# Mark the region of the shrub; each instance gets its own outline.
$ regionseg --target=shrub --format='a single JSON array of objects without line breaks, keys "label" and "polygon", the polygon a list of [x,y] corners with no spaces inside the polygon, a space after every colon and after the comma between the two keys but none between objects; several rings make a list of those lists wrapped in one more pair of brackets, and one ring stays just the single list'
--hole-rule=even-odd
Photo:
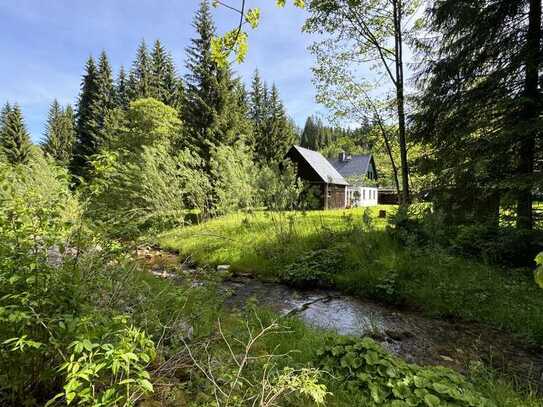
[{"label": "shrub", "polygon": [[127,324],[127,318],[116,318],[106,325],[107,329],[100,337],[93,338],[92,332],[82,332],[77,339],[69,345],[70,353],[58,371],[66,375],[63,393],[57,394],[54,399],[64,399],[68,405],[74,401],[79,405],[108,406],[123,404],[131,406],[142,394],[153,391],[149,373],[145,370],[147,366],[155,356],[155,349],[154,344],[143,331]]},{"label": "shrub", "polygon": [[312,250],[299,256],[297,259],[285,266],[280,276],[282,280],[294,285],[328,285],[332,282],[333,274],[337,271],[343,270],[343,253],[335,248],[330,248]]},{"label": "shrub", "polygon": [[342,382],[356,391],[360,391],[368,398],[370,406],[421,406],[436,407],[445,405],[452,406],[471,406],[475,407],[494,406],[492,402],[480,395],[464,377],[449,369],[441,367],[422,367],[407,363],[383,350],[381,346],[371,339],[339,338],[331,344],[318,352],[319,366],[323,369],[332,373]]},{"label": "shrub", "polygon": [[388,233],[402,244],[418,250],[429,248],[437,248],[447,251],[451,254],[476,258],[488,263],[516,267],[531,266],[535,255],[543,248],[543,232],[539,231],[518,230],[512,227],[499,227],[493,224],[481,223],[454,225],[447,224],[443,215],[439,212],[429,212],[416,206],[408,212],[400,211],[391,221],[391,225],[388,229]]},{"label": "shrub", "polygon": [[67,275],[59,273],[49,260],[49,249],[56,246],[62,248],[72,230],[71,216],[77,209],[68,187],[66,173],[43,158],[35,157],[28,165],[10,166],[0,164],[0,348],[0,394],[12,402],[32,401],[35,393],[46,392],[55,384],[53,369],[62,356],[62,349],[69,340],[64,322],[80,310],[73,283]]},{"label": "shrub", "polygon": [[297,209],[300,205],[300,196],[304,187],[302,182],[297,178],[295,168],[289,161],[283,163],[260,168],[257,178],[258,198],[260,204],[270,210],[290,210]]},{"label": "shrub", "polygon": [[543,251],[536,256],[535,260],[537,267],[534,273],[536,282],[542,289],[543,287]]},{"label": "shrub", "polygon": [[[77,400],[79,404],[114,405],[116,400],[130,406],[141,393],[152,390],[145,369],[154,356],[154,346],[145,333],[127,323],[128,317],[120,315],[128,310],[107,307],[104,303],[106,296],[103,290],[90,291],[90,287],[108,287],[112,283],[109,268],[120,264],[117,245],[98,244],[96,236],[88,236],[82,225],[77,204],[70,190],[65,171],[38,157],[24,166],[7,166],[0,164],[0,405],[43,405],[57,393],[56,400]],[[64,248],[76,243],[76,255],[67,255]],[[88,262],[87,268],[82,268],[82,262]]]},{"label": "shrub", "polygon": [[211,169],[210,174],[212,180],[214,200],[213,205],[213,212],[216,214],[224,214],[242,209],[247,209],[254,208],[257,202],[256,179],[256,170],[253,162],[251,150],[247,147],[243,140],[239,140],[235,145],[231,146],[222,145],[214,148],[212,154],[210,165]]},{"label": "shrub", "polygon": [[523,266],[530,265],[533,261],[533,259],[541,247],[537,240],[543,240],[543,233],[536,231],[520,230],[512,228],[498,228],[492,225],[477,224],[473,225],[464,225],[457,227],[455,235],[451,242],[451,250],[456,254],[478,257],[490,263],[499,264],[510,266]]}]

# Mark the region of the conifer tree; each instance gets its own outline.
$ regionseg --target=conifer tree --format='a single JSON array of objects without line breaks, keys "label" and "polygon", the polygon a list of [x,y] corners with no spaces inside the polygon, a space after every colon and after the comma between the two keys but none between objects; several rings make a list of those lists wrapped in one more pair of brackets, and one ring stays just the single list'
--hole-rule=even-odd
[{"label": "conifer tree", "polygon": [[240,117],[233,90],[235,85],[228,68],[219,68],[211,54],[211,41],[215,34],[215,27],[211,15],[208,0],[202,0],[195,17],[193,25],[197,34],[196,38],[191,40],[191,45],[186,49],[187,57],[186,65],[189,72],[186,77],[185,105],[183,111],[183,121],[185,126],[187,143],[208,163],[212,148],[221,144],[231,144],[239,134]]},{"label": "conifer tree", "polygon": [[45,133],[45,139],[42,145],[43,151],[57,161],[60,165],[67,166],[72,158],[73,146],[75,139],[74,117],[72,108],[69,104],[64,110],[55,98],[51,105],[47,121]]},{"label": "conifer tree", "polygon": [[151,80],[152,74],[151,61],[145,40],[142,40],[138,48],[135,61],[130,72],[128,84],[128,93],[131,101],[140,98],[151,97]]},{"label": "conifer tree", "polygon": [[[9,102],[6,102],[0,111],[0,140],[2,136],[2,135],[7,128],[7,122],[8,116],[12,109],[12,108]],[[0,159],[5,159],[4,153],[2,148],[0,146]]]},{"label": "conifer tree", "polygon": [[27,163],[30,156],[31,145],[32,145],[28,132],[25,126],[23,116],[19,106],[16,103],[13,107],[6,103],[1,115],[0,142],[0,147],[7,160],[12,164],[23,164]]},{"label": "conifer tree", "polygon": [[7,117],[9,113],[12,109],[11,105],[7,101],[0,112],[0,129],[3,129],[6,124]]},{"label": "conifer tree", "polygon": [[129,103],[128,86],[126,74],[124,67],[121,65],[115,86],[115,101],[116,107],[122,108],[124,110],[128,109]]},{"label": "conifer tree", "polygon": [[181,82],[177,76],[173,59],[169,53],[163,47],[158,39],[154,45],[151,55],[150,54],[151,64],[150,93],[152,97],[174,108],[179,109],[181,103],[182,89]]},{"label": "conifer tree", "polygon": [[171,55],[168,55],[164,69],[164,73],[162,83],[163,94],[162,99],[163,103],[180,111],[183,101],[184,90],[182,80],[178,76]]},{"label": "conifer tree", "polygon": [[296,139],[295,133],[287,116],[277,88],[274,83],[268,97],[265,95],[265,107],[264,111],[265,115],[261,132],[255,142],[255,148],[258,159],[270,164],[282,160],[290,147],[295,143]]},{"label": "conifer tree", "polygon": [[98,130],[98,147],[104,139],[103,130],[105,121],[109,113],[115,106],[115,93],[111,67],[107,56],[105,52],[102,52],[99,59],[97,74],[97,93],[92,105],[92,115]]},{"label": "conifer tree", "polygon": [[77,131],[71,166],[72,173],[77,176],[81,176],[88,177],[88,166],[89,160],[92,155],[97,153],[105,138],[103,131],[107,116],[113,107],[114,96],[113,91],[113,84],[111,74],[111,69],[105,53],[102,53],[98,67],[91,56],[87,62],[82,82],[81,90],[78,103],[76,132]]},{"label": "conifer tree", "polygon": [[318,149],[318,129],[317,124],[315,120],[311,115],[306,120],[304,128],[301,135],[301,146],[305,148],[312,149]]},{"label": "conifer tree", "polygon": [[542,7],[542,0],[490,0],[486,1],[444,0],[429,4],[427,12],[428,30],[436,34],[422,41],[422,49],[429,54],[418,82],[424,86],[418,100],[418,108],[413,120],[415,141],[423,142],[431,152],[419,168],[432,173],[434,202],[451,221],[460,223],[487,222],[498,225],[501,205],[515,199],[517,212],[517,227],[530,230],[533,226],[533,191],[542,188],[541,175],[537,173],[537,139],[541,140],[541,83],[543,62]]},{"label": "conifer tree", "polygon": [[266,115],[266,101],[267,97],[266,92],[265,85],[262,81],[258,70],[259,69],[255,70],[251,84],[250,99],[250,117],[252,121],[254,126],[255,132],[260,132]]}]

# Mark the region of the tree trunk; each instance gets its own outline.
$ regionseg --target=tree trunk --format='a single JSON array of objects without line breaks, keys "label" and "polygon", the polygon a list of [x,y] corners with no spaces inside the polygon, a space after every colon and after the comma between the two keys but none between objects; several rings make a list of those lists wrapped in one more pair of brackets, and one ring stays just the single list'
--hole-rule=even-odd
[{"label": "tree trunk", "polygon": [[401,167],[402,188],[401,205],[409,206],[410,200],[409,171],[407,157],[406,132],[405,115],[404,81],[403,72],[402,25],[401,27],[402,11],[402,0],[393,0],[393,13],[395,32],[395,58],[396,80],[396,99],[398,118]]},{"label": "tree trunk", "polygon": [[523,116],[522,119],[528,126],[528,130],[522,135],[519,144],[518,174],[521,185],[518,191],[517,200],[517,227],[523,229],[533,229],[532,197],[535,145],[535,140],[538,132],[535,122],[538,117],[539,93],[538,89],[540,61],[541,21],[541,14],[542,0],[530,0],[529,21],[526,48],[526,75],[525,80]]},{"label": "tree trunk", "polygon": [[390,145],[389,140],[388,134],[382,122],[380,117],[377,116],[377,120],[382,134],[389,159],[391,163],[396,192],[399,199],[401,195],[401,191],[399,183],[398,172],[396,164],[393,155],[392,149]]}]

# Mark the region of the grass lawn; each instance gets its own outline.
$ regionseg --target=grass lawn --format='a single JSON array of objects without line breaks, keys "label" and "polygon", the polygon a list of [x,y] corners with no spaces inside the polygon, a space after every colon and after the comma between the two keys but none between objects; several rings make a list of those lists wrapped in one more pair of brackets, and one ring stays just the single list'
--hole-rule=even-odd
[{"label": "grass lawn", "polygon": [[530,271],[508,270],[455,256],[433,248],[403,247],[385,231],[386,221],[377,217],[379,209],[385,209],[388,215],[395,211],[395,207],[373,207],[366,215],[362,209],[308,212],[235,214],[215,219],[199,225],[176,229],[159,236],[158,242],[162,247],[176,250],[192,258],[198,264],[230,264],[235,271],[255,273],[260,278],[275,279],[301,285],[326,283],[354,295],[363,296],[386,302],[416,307],[433,316],[458,317],[467,320],[481,321],[525,336],[538,342],[543,342],[543,291],[536,286]]}]

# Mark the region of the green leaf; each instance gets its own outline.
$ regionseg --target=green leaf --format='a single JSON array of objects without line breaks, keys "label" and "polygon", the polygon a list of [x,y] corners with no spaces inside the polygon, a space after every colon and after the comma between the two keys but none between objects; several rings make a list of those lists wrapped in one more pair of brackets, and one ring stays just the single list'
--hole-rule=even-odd
[{"label": "green leaf", "polygon": [[432,407],[439,407],[441,403],[439,398],[436,396],[431,394],[427,394],[424,398],[424,400],[427,406]]},{"label": "green leaf", "polygon": [[543,252],[541,252],[535,257],[535,261],[538,266],[543,266]]},{"label": "green leaf", "polygon": [[143,389],[148,392],[153,392],[154,390],[153,386],[151,382],[145,379],[139,381],[139,384],[142,388]]},{"label": "green leaf", "polygon": [[535,261],[538,266],[534,273],[534,277],[537,284],[542,288],[543,288],[543,252],[541,252],[535,257]]},{"label": "green leaf", "polygon": [[260,10],[257,8],[253,8],[248,10],[245,16],[245,19],[247,23],[249,23],[252,28],[255,29],[258,27],[260,19]]}]

